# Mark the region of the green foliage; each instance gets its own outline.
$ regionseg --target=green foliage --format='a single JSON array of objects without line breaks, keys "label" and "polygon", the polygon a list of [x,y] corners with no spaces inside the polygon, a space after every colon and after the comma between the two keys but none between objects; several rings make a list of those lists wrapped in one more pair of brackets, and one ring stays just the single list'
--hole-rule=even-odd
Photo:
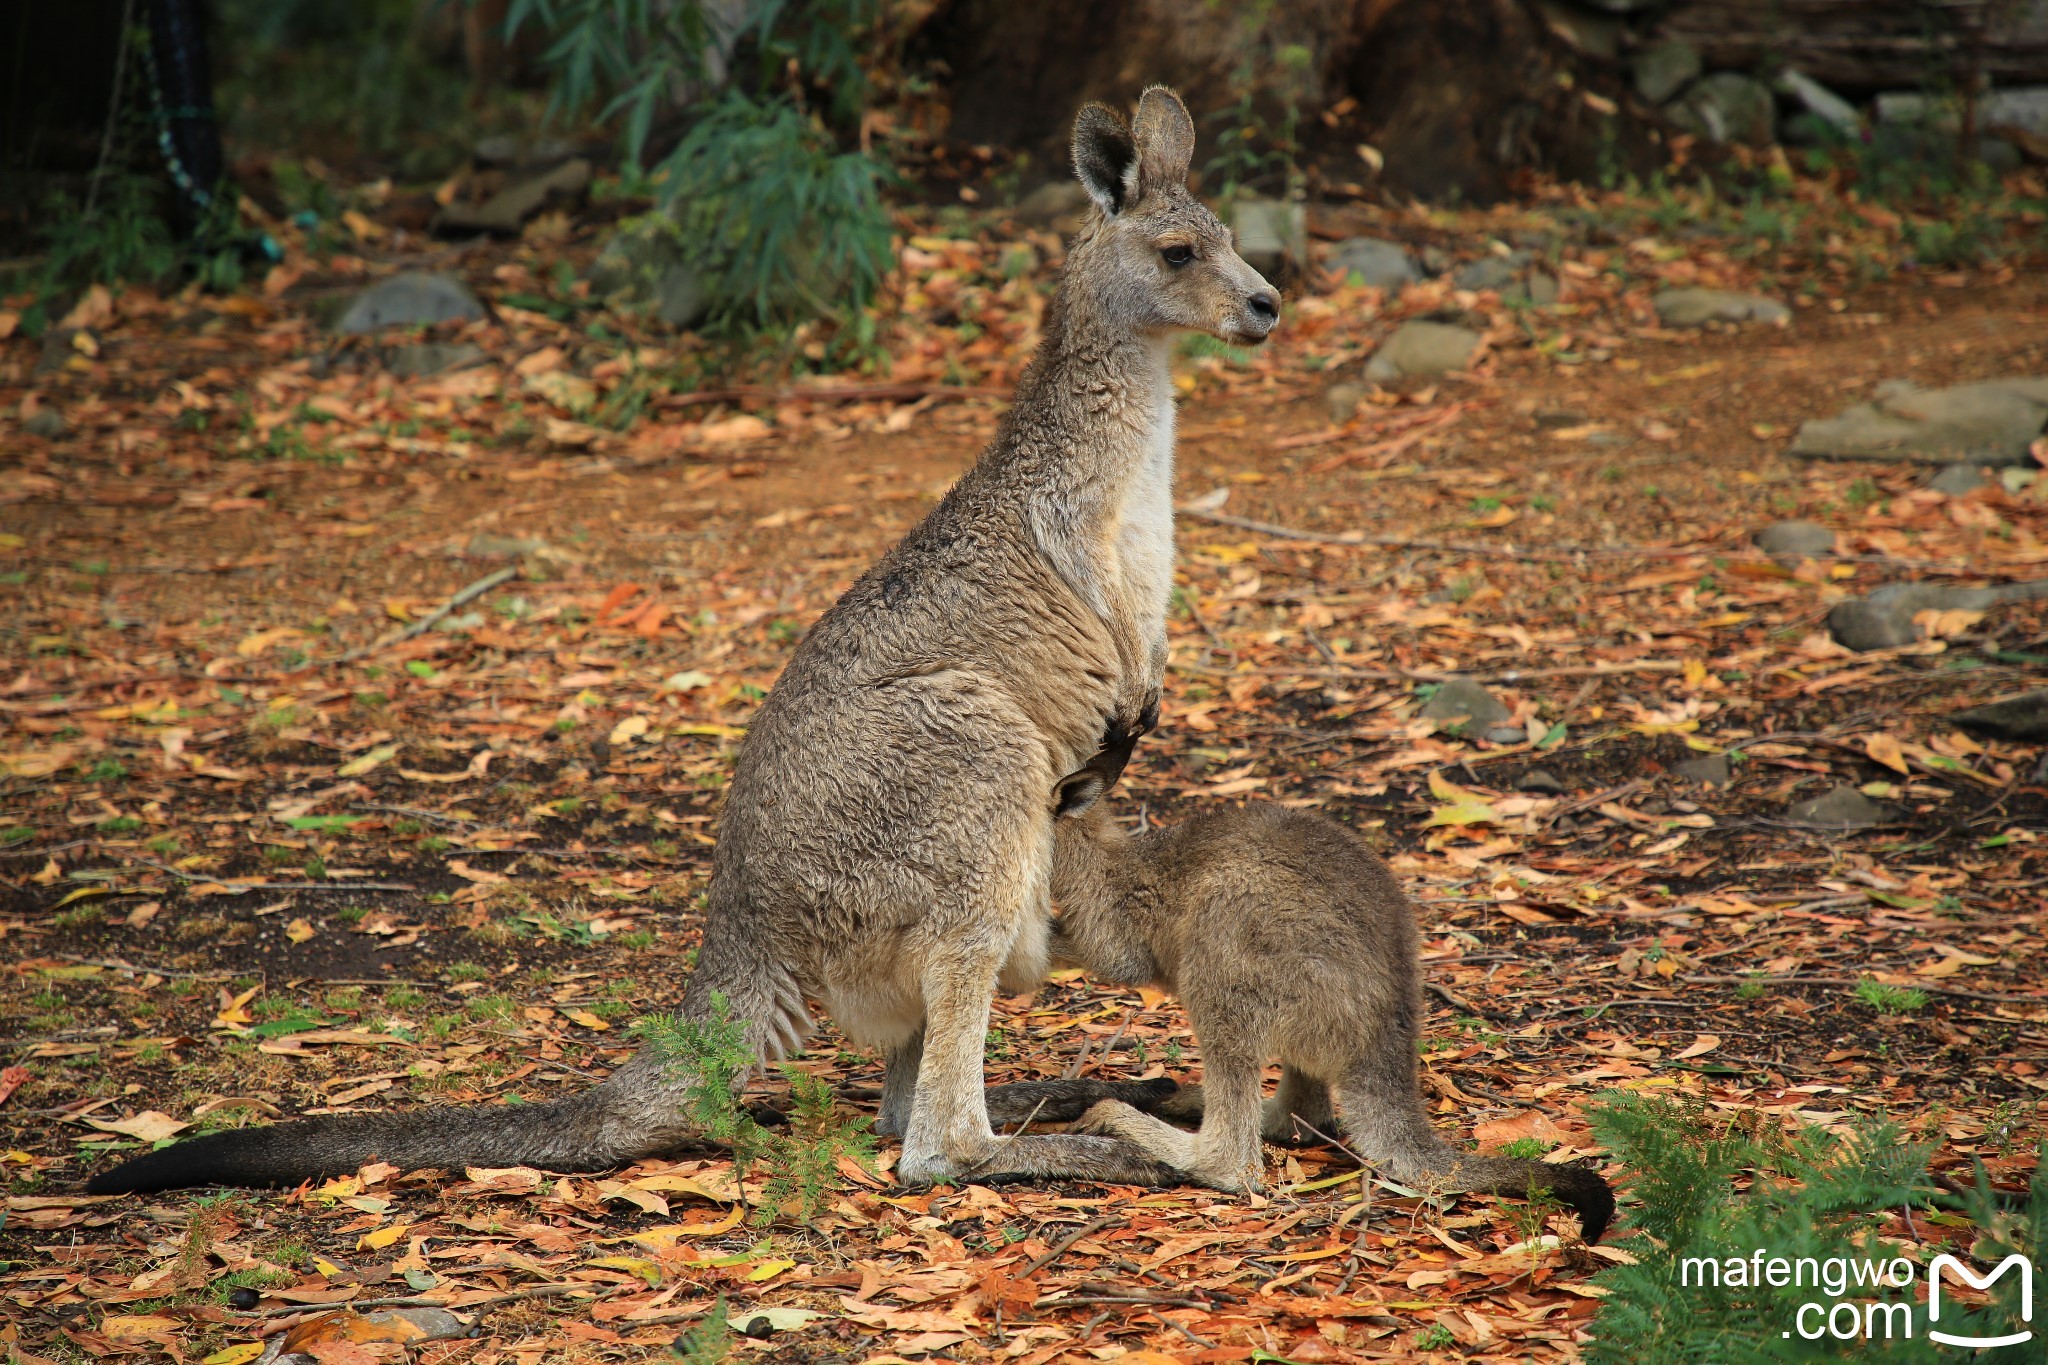
[{"label": "green foliage", "polygon": [[809,1219],[821,1211],[842,1157],[867,1164],[874,1155],[866,1118],[844,1116],[836,1109],[831,1085],[789,1066],[782,1068],[791,1085],[792,1111],[785,1126],[776,1129],[758,1123],[736,1100],[741,1086],[758,1059],[746,1040],[744,1026],[732,1018],[724,997],[714,994],[710,1019],[658,1015],[636,1024],[635,1033],[661,1059],[670,1076],[686,1082],[681,1099],[682,1112],[710,1138],[732,1147],[736,1180],[757,1166],[766,1172],[764,1199],[755,1221],[765,1226],[793,1203],[800,1218]]},{"label": "green foliage", "polygon": [[735,1153],[767,1170],[763,1204],[756,1221],[765,1225],[793,1203],[800,1219],[809,1220],[822,1211],[842,1157],[869,1166],[875,1153],[866,1117],[842,1115],[836,1108],[831,1084],[790,1067],[783,1068],[791,1084],[792,1108],[786,1128],[769,1128],[747,1121]]},{"label": "green foliage", "polygon": [[[557,37],[546,55],[557,76],[553,105],[559,114],[605,102],[600,117],[616,120],[630,176],[652,190],[676,227],[676,246],[703,278],[713,327],[767,325],[838,312],[859,315],[892,262],[889,218],[879,196],[885,167],[864,150],[841,151],[833,130],[854,127],[866,97],[862,41],[874,23],[876,0],[821,0],[800,6],[776,0],[750,7],[736,32],[723,39],[702,0],[512,0],[507,29],[538,22]],[[673,150],[651,167],[646,162],[659,120],[679,98],[689,102],[688,127]],[[752,65],[726,73],[727,62],[744,52]]]},{"label": "green foliage", "polygon": [[1929,1002],[1925,992],[1910,988],[1891,985],[1866,977],[1858,981],[1855,994],[1857,999],[1882,1014],[1904,1014],[1919,1011]]},{"label": "green foliage", "polygon": [[[1906,1285],[1857,1279],[1858,1268],[1886,1267],[1903,1257],[1918,1277],[1934,1254],[1882,1240],[1878,1230],[1903,1208],[1928,1232],[1964,1221],[1937,1209],[1926,1166],[1931,1151],[1886,1121],[1868,1121],[1842,1137],[1813,1126],[1788,1134],[1758,1114],[1729,1121],[1710,1114],[1703,1101],[1630,1094],[1610,1095],[1589,1111],[1595,1133],[1621,1163],[1638,1174],[1631,1190],[1640,1202],[1624,1229],[1635,1234],[1620,1244],[1638,1260],[1603,1272],[1594,1282],[1606,1289],[1586,1357],[1594,1365],[1634,1365],[1639,1361],[1788,1362],[1833,1359],[1937,1360],[1953,1358],[1925,1339],[1926,1311]],[[1970,1251],[1981,1272],[2013,1249],[2037,1254],[2048,1226],[2048,1178],[2038,1178],[2025,1218],[2001,1212],[1982,1177],[1964,1212],[1984,1235]],[[1966,1317],[1946,1301],[1942,1330],[1996,1336],[2016,1319],[2017,1286],[2007,1276],[1992,1308]],[[1817,1305],[1822,1319],[1839,1304],[1855,1305],[1858,1330],[1846,1341],[1824,1329],[1811,1340]],[[1911,1332],[1898,1314],[1870,1313],[1871,1304],[1909,1304]],[[1754,1268],[1789,1262],[1782,1286]],[[1747,1173],[1751,1187],[1738,1195],[1734,1182]],[[1989,1352],[1981,1360],[2020,1359]]]},{"label": "green foliage", "polygon": [[1415,1333],[1415,1345],[1418,1350],[1427,1351],[1447,1350],[1456,1345],[1456,1339],[1448,1327],[1440,1323]]},{"label": "green foliage", "polygon": [[156,283],[170,279],[178,270],[182,257],[158,200],[160,187],[152,180],[122,172],[111,172],[104,177],[99,196],[90,208],[68,195],[57,195],[47,204],[43,234],[48,252],[44,269],[46,289],[121,282]]},{"label": "green foliage", "polygon": [[730,1356],[733,1345],[733,1335],[730,1329],[727,1300],[721,1295],[709,1311],[687,1331],[678,1337],[673,1347],[683,1365],[721,1365]]}]

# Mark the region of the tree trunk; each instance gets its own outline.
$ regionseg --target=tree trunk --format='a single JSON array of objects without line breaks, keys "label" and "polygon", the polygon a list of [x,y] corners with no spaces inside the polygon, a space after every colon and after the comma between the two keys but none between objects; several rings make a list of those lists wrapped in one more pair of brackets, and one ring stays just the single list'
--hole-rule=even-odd
[{"label": "tree trunk", "polygon": [[[1064,143],[1076,108],[1093,98],[1128,108],[1145,86],[1159,81],[1177,87],[1195,113],[1202,138],[1198,170],[1215,149],[1219,114],[1234,109],[1249,90],[1254,122],[1267,146],[1291,123],[1324,183],[1355,184],[1432,198],[1489,202],[1505,196],[1517,171],[1539,170],[1594,180],[1658,165],[1654,118],[1629,115],[1629,96],[1619,68],[1578,55],[1551,32],[1531,0],[1298,0],[1264,7],[1189,3],[1177,0],[942,0],[914,37],[912,55],[937,64],[951,93],[950,141],[1029,148],[1049,171],[1065,163]],[[1357,151],[1364,143],[1385,158],[1378,176]]]}]

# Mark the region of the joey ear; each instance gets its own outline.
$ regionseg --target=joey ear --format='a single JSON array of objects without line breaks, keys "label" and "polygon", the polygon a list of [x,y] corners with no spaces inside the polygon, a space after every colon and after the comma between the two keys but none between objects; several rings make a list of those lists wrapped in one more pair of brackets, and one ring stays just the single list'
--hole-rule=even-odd
[{"label": "joey ear", "polygon": [[1180,98],[1169,87],[1152,86],[1142,95],[1133,126],[1138,162],[1135,191],[1142,195],[1162,188],[1185,185],[1197,137],[1192,120]]},{"label": "joey ear", "polygon": [[1090,103],[1081,110],[1075,122],[1072,149],[1076,177],[1105,215],[1114,217],[1129,201],[1129,185],[1138,155],[1130,132],[1117,112],[1099,103]]},{"label": "joey ear", "polygon": [[1091,768],[1085,768],[1062,780],[1056,791],[1055,818],[1076,817],[1088,811],[1105,793],[1108,785],[1101,774]]}]

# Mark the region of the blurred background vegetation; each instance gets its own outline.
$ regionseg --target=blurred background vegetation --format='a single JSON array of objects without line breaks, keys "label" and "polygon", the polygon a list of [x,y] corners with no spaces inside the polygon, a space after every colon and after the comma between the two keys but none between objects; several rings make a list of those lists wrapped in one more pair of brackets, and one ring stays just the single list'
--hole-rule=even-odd
[{"label": "blurred background vegetation", "polygon": [[1921,245],[1929,258],[1965,259],[2006,245],[1969,206],[2036,191],[2048,152],[2048,0],[1299,0],[580,0],[84,0],[69,6],[16,6],[0,32],[10,73],[0,117],[0,294],[51,294],[97,280],[234,290],[279,260],[280,223],[335,251],[383,234],[450,239],[526,231],[546,207],[573,200],[606,229],[604,286],[643,297],[672,325],[731,335],[829,315],[852,334],[894,261],[892,205],[1003,207],[1050,225],[1074,207],[1064,179],[1064,130],[1085,98],[1127,102],[1151,79],[1174,83],[1203,116],[1198,187],[1286,239],[1290,205],[1333,200],[1486,204],[1561,180],[1605,190],[1703,186],[1768,234],[1794,174],[1825,176],[1864,198],[1940,210]]}]

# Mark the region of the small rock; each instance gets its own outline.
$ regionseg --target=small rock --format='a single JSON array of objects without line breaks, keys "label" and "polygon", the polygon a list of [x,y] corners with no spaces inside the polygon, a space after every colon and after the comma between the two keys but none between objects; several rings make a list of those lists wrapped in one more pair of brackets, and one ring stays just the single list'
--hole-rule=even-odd
[{"label": "small rock", "polygon": [[1789,323],[1792,311],[1783,304],[1760,295],[1704,288],[1678,288],[1659,292],[1653,299],[1653,306],[1666,326],[1690,327],[1718,321],[1733,323],[1753,321],[1775,324]]},{"label": "small rock", "polygon": [[1492,743],[1507,745],[1521,744],[1527,739],[1526,731],[1521,727],[1508,725],[1489,727],[1485,732],[1485,739]]},{"label": "small rock", "polygon": [[1797,565],[1801,560],[1834,553],[1836,534],[1825,526],[1802,520],[1788,520],[1775,523],[1758,532],[1754,538],[1756,546],[1789,567]]},{"label": "small rock", "polygon": [[1467,328],[1423,321],[1409,321],[1397,328],[1375,351],[1365,370],[1365,378],[1377,382],[1386,382],[1405,377],[1433,377],[1464,368],[1472,360],[1482,340],[1481,334]]},{"label": "small rock", "polygon": [[2009,466],[1998,470],[1999,483],[2008,493],[2017,494],[2031,487],[2039,481],[2041,470]]},{"label": "small rock", "polygon": [[1930,489],[1952,496],[1963,496],[1987,485],[1989,480],[1983,467],[1967,463],[1942,465],[1926,485]]},{"label": "small rock", "polygon": [[1775,80],[1776,89],[1801,103],[1806,111],[1840,132],[1853,135],[1860,132],[1862,123],[1861,117],[1854,105],[1830,89],[1795,69],[1788,67],[1780,71]]},{"label": "small rock", "polygon": [[1440,731],[1458,734],[1476,734],[1509,721],[1513,715],[1506,706],[1481,685],[1466,679],[1455,679],[1442,685],[1418,713],[1422,717],[1436,722]]},{"label": "small rock", "polygon": [[23,421],[23,429],[30,434],[47,439],[54,439],[64,436],[68,426],[61,413],[51,407],[41,407]]},{"label": "small rock", "polygon": [[386,357],[386,366],[393,374],[403,378],[423,377],[472,364],[484,359],[486,354],[481,347],[469,342],[423,342],[394,348]]},{"label": "small rock", "polygon": [[335,325],[337,333],[368,333],[394,326],[428,325],[449,321],[473,321],[486,317],[484,307],[464,283],[448,275],[408,271],[378,283],[358,296]]},{"label": "small rock", "polygon": [[1351,382],[1342,382],[1332,385],[1326,390],[1325,399],[1329,419],[1333,425],[1341,425],[1354,417],[1370,391],[1365,385]]},{"label": "small rock", "polygon": [[1776,104],[1771,90],[1759,81],[1736,72],[1720,71],[1702,78],[1665,111],[1675,125],[1718,143],[1765,147],[1776,141]]},{"label": "small rock", "polygon": [[686,329],[703,320],[710,303],[701,275],[687,257],[680,228],[671,217],[656,212],[623,222],[598,255],[587,274],[593,293],[620,305],[649,308],[658,319],[671,327]]},{"label": "small rock", "polygon": [[1703,756],[1676,764],[1671,770],[1675,775],[1688,782],[1718,788],[1728,787],[1732,782],[1732,771],[1729,759],[1724,753]]},{"label": "small rock", "polygon": [[1354,275],[1365,285],[1386,290],[1391,297],[1408,284],[1419,282],[1424,276],[1414,257],[1399,243],[1368,237],[1353,237],[1338,243],[1330,256],[1329,264],[1349,278]]},{"label": "small rock", "polygon": [[1462,265],[1453,273],[1452,282],[1456,289],[1479,291],[1489,289],[1500,290],[1514,283],[1519,268],[1526,262],[1526,255],[1522,253],[1507,256],[1490,255]]},{"label": "small rock", "polygon": [[2025,741],[2048,741],[2048,690],[2037,690],[1957,712],[1950,718],[1964,727],[2002,739]]},{"label": "small rock", "polygon": [[577,142],[563,138],[525,139],[513,133],[480,138],[473,150],[473,158],[480,166],[497,167],[520,171],[542,171],[550,169],[576,156],[579,150]]},{"label": "small rock", "polygon": [[1544,270],[1538,269],[1530,272],[1526,278],[1524,285],[1528,302],[1537,307],[1549,307],[1557,303],[1560,295],[1560,283],[1557,277]]},{"label": "small rock", "polygon": [[552,203],[573,203],[586,193],[593,177],[590,162],[579,158],[569,160],[544,173],[506,187],[480,205],[451,204],[439,214],[434,225],[436,232],[447,233],[485,232],[511,236],[519,235],[524,223]]},{"label": "small rock", "polygon": [[1548,771],[1540,768],[1527,771],[1516,782],[1516,788],[1521,791],[1547,795],[1564,795],[1568,789],[1559,779]]},{"label": "small rock", "polygon": [[1927,391],[1901,380],[1880,385],[1874,402],[1854,405],[1836,417],[1811,420],[1802,425],[1790,452],[1805,457],[1891,459],[1947,464],[1961,462],[1999,466],[2031,464],[2030,446],[2048,424],[2048,376],[1980,382]]},{"label": "small rock", "polygon": [[1092,203],[1086,191],[1076,179],[1064,178],[1040,186],[1018,202],[1013,211],[1015,217],[1025,225],[1052,228],[1065,232],[1077,230]]},{"label": "small rock", "polygon": [[1637,93],[1649,103],[1661,106],[1698,78],[1703,70],[1702,58],[1697,49],[1687,42],[1673,39],[1655,44],[1636,56],[1633,63],[1633,76]]},{"label": "small rock", "polygon": [[1280,200],[1245,198],[1232,203],[1229,210],[1231,225],[1238,239],[1238,253],[1243,260],[1270,279],[1284,273],[1288,267],[1301,268],[1309,261],[1306,213],[1305,204]]},{"label": "small rock", "polygon": [[1885,807],[1867,797],[1856,788],[1846,785],[1837,785],[1822,795],[1794,803],[1787,809],[1787,817],[1792,823],[1821,828],[1843,829],[1869,827],[1886,823],[1891,818]]},{"label": "small rock", "polygon": [[444,618],[434,627],[439,631],[449,633],[464,633],[478,630],[486,624],[487,619],[482,612],[472,611]]},{"label": "small rock", "polygon": [[1892,584],[1877,590],[1866,597],[1837,602],[1828,615],[1829,630],[1839,644],[1859,652],[1914,644],[1926,638],[1926,630],[1914,618],[1924,611],[1986,611],[2003,603],[2048,596],[2048,580],[1991,587],[1961,588],[1927,584]]}]

